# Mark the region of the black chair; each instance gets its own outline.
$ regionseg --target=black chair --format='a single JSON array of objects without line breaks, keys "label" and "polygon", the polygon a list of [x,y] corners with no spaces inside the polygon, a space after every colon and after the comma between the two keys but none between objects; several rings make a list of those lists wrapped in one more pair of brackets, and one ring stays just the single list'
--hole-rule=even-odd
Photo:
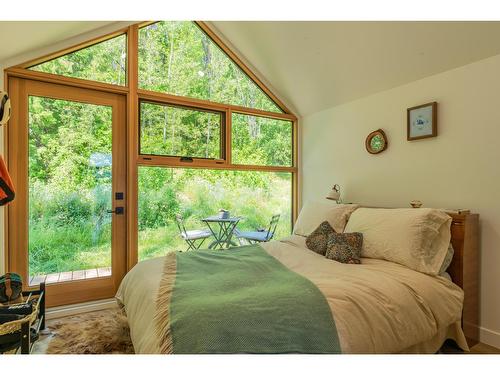
[{"label": "black chair", "polygon": [[267,230],[249,231],[243,232],[235,229],[235,234],[241,245],[243,240],[247,240],[250,244],[262,242],[266,242],[270,241],[273,237],[277,227],[280,217],[279,213],[278,215],[273,215]]},{"label": "black chair", "polygon": [[186,230],[182,216],[178,214],[176,217],[176,221],[181,237],[185,240],[188,245],[188,250],[194,250],[199,249],[207,238],[211,237],[212,234],[209,229],[205,230],[201,229],[197,230]]}]

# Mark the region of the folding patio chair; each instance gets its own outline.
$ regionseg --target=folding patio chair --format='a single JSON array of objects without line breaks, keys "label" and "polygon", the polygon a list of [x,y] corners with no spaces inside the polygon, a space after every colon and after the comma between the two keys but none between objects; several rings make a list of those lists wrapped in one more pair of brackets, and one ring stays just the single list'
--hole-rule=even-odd
[{"label": "folding patio chair", "polygon": [[201,229],[197,230],[191,230],[187,231],[185,227],[184,222],[181,215],[177,214],[176,217],[176,221],[181,237],[185,240],[188,245],[188,250],[195,250],[200,248],[206,239],[212,236],[212,234],[209,229],[205,230]]},{"label": "folding patio chair", "polygon": [[270,241],[273,237],[277,227],[280,217],[278,213],[277,215],[273,215],[267,230],[242,232],[242,231],[235,230],[235,234],[241,245],[243,240],[247,240],[250,244],[262,242],[266,242]]}]

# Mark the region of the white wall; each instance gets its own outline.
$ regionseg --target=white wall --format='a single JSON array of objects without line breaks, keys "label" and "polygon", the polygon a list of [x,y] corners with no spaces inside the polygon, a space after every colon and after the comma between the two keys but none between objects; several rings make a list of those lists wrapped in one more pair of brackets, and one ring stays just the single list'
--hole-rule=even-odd
[{"label": "white wall", "polygon": [[[341,184],[344,201],[391,207],[409,207],[410,200],[419,199],[428,207],[467,208],[480,214],[481,248],[481,341],[500,348],[500,55],[487,59],[313,114],[302,119],[302,200],[324,197],[334,183]],[[406,108],[432,101],[438,101],[438,137],[410,142],[406,141]],[[364,143],[366,135],[381,127],[388,135],[388,150],[378,155],[371,155],[366,152]]]}]

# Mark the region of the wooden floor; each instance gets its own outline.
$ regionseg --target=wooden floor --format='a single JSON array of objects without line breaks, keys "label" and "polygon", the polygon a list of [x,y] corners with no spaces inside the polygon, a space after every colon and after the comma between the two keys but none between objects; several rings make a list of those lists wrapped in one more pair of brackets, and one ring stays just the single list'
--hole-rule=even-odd
[{"label": "wooden floor", "polygon": [[42,282],[45,282],[47,284],[79,280],[82,280],[100,277],[106,277],[111,276],[111,267],[105,267],[103,268],[98,268],[85,270],[71,271],[58,273],[54,273],[46,275],[42,275],[32,276],[29,283],[30,286],[38,285]]},{"label": "wooden floor", "polygon": [[500,354],[500,349],[483,343],[479,343],[474,346],[470,348],[470,352],[465,352],[460,349],[452,340],[447,340],[443,345],[439,352],[442,354]]},{"label": "wooden floor", "polygon": [[470,354],[500,354],[500,349],[497,348],[483,343],[478,343],[478,344],[471,348],[470,352],[472,353]]},{"label": "wooden floor", "polygon": [[[118,308],[109,308],[103,310],[85,313],[53,319],[47,319],[48,329],[41,332],[40,340],[35,343],[34,349],[34,353],[41,354],[46,353],[50,341],[54,336],[54,331],[49,327],[56,327],[60,329],[66,325],[72,325],[76,327],[77,321],[84,322],[95,320],[96,316],[104,314],[113,314]],[[451,340],[447,340],[439,352],[439,354],[500,354],[500,349],[481,343],[479,343],[471,348],[470,347],[470,352],[464,352]]]}]

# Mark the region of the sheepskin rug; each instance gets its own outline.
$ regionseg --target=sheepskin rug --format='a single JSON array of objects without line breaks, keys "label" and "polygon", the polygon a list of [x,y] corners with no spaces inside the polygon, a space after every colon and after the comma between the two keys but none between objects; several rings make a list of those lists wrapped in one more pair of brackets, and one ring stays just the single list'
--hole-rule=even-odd
[{"label": "sheepskin rug", "polygon": [[48,321],[48,329],[51,335],[46,352],[48,354],[133,354],[134,350],[130,337],[129,328],[125,314],[117,308],[104,310],[72,316],[58,319],[53,321]]}]

